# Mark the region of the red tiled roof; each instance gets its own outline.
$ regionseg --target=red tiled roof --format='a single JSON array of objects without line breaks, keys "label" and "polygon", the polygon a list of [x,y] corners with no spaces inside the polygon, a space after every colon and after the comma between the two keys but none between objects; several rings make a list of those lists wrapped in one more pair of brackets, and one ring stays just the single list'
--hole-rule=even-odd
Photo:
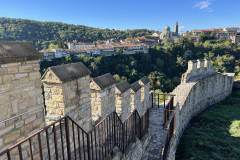
[{"label": "red tiled roof", "polygon": [[209,32],[220,31],[217,29],[207,29],[203,30],[199,30],[202,32]]}]

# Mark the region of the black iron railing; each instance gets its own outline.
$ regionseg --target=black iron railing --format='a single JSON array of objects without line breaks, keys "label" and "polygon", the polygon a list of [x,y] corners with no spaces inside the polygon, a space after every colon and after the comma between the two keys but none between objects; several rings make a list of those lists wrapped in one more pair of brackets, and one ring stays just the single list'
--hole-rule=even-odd
[{"label": "black iron railing", "polygon": [[159,109],[162,104],[163,108],[163,129],[167,129],[167,136],[165,142],[165,144],[162,150],[161,160],[166,160],[167,156],[168,149],[170,141],[174,132],[175,126],[175,117],[174,104],[174,96],[176,95],[170,94],[161,93],[163,94],[153,93],[151,93],[152,97],[152,107],[157,106]]},{"label": "black iron railing", "polygon": [[170,120],[168,124],[167,125],[167,131],[168,129],[167,136],[165,142],[165,144],[162,150],[162,153],[161,160],[166,160],[167,156],[168,149],[169,147],[170,141],[174,132],[175,126],[175,118],[176,114],[175,116],[175,111],[170,111],[172,116],[171,115]]},{"label": "black iron railing", "polygon": [[152,107],[155,106],[160,107],[160,105],[163,105],[163,128],[166,128],[167,121],[168,121],[171,115],[171,110],[174,110],[174,96],[176,95],[171,94],[167,94],[163,93],[159,94],[160,93],[151,93],[152,101]]},{"label": "black iron railing", "polygon": [[125,152],[131,143],[137,137],[141,139],[144,134],[146,133],[149,126],[149,110],[145,111],[141,117],[136,110],[126,119],[123,123],[120,118],[116,112],[111,113],[110,115],[102,120],[90,131],[86,133],[70,116],[66,116],[49,125],[14,145],[4,151],[0,153],[0,159],[18,159],[22,160],[27,159],[33,159],[40,158],[41,160],[46,159],[57,159],[66,159],[70,160],[75,159],[89,160],[106,159],[110,156],[113,151],[113,148],[117,145],[121,152]]}]

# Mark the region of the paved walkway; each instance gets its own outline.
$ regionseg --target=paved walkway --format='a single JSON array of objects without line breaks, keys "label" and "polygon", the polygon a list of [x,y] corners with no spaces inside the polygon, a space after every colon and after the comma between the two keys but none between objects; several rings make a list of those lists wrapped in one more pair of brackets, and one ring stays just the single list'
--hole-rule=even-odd
[{"label": "paved walkway", "polygon": [[161,152],[164,145],[167,133],[167,130],[165,130],[162,128],[163,124],[163,106],[162,104],[159,108],[156,106],[153,107],[155,108],[151,108],[150,111],[149,116],[150,114],[149,121],[149,132],[151,136],[151,138],[147,147],[143,155],[141,160],[160,160],[161,156]]}]

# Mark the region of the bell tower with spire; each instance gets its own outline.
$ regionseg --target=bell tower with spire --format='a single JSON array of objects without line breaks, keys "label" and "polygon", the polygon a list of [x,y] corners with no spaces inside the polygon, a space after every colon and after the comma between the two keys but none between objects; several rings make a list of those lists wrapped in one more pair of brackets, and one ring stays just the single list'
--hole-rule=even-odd
[{"label": "bell tower with spire", "polygon": [[178,22],[176,22],[175,25],[175,33],[178,34]]}]

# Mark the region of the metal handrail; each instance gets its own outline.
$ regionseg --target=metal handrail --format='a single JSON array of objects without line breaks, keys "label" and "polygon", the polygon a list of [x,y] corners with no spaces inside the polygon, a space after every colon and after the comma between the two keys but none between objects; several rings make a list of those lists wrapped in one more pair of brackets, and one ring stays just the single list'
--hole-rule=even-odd
[{"label": "metal handrail", "polygon": [[[145,133],[149,123],[148,110],[143,113],[141,118],[138,111],[134,110],[123,123],[120,118],[116,112],[113,112],[108,116],[103,119],[88,132],[87,132],[76,123],[71,117],[67,115],[50,124],[42,129],[24,139],[0,153],[0,157],[6,154],[9,160],[11,160],[11,155],[10,151],[17,147],[18,147],[18,154],[21,160],[23,158],[21,145],[26,142],[29,142],[29,148],[31,159],[33,159],[32,138],[36,136],[38,139],[38,143],[40,155],[40,159],[43,159],[43,153],[42,140],[41,134],[46,133],[46,139],[47,143],[45,143],[46,147],[47,147],[49,159],[51,159],[52,153],[50,150],[51,148],[49,143],[50,137],[48,129],[52,127],[54,139],[53,139],[55,155],[55,158],[58,159],[60,155],[58,154],[62,154],[63,158],[67,156],[69,160],[73,156],[77,157],[77,153],[79,156],[83,156],[83,159],[98,159],[97,157],[104,159],[108,154],[112,152],[114,146],[118,146],[121,151],[125,152],[128,147],[133,140],[133,139],[137,137],[141,139],[143,134]],[[57,141],[57,137],[56,130],[59,129],[60,138],[60,142]],[[58,143],[62,143],[60,145],[63,151],[58,151]],[[68,149],[67,150],[67,154],[68,155],[64,155],[64,149]],[[73,142],[73,154],[71,148],[72,150],[70,143]],[[60,128],[55,129],[58,122]],[[146,126],[143,129],[143,121]],[[63,137],[63,131],[66,135]],[[64,148],[64,143],[66,143],[66,147]],[[72,138],[72,140],[70,140],[70,135]],[[77,145],[79,150],[77,152]],[[65,127],[64,131],[62,127]],[[62,139],[66,139],[66,142]],[[85,146],[87,147],[85,150]]]}]

